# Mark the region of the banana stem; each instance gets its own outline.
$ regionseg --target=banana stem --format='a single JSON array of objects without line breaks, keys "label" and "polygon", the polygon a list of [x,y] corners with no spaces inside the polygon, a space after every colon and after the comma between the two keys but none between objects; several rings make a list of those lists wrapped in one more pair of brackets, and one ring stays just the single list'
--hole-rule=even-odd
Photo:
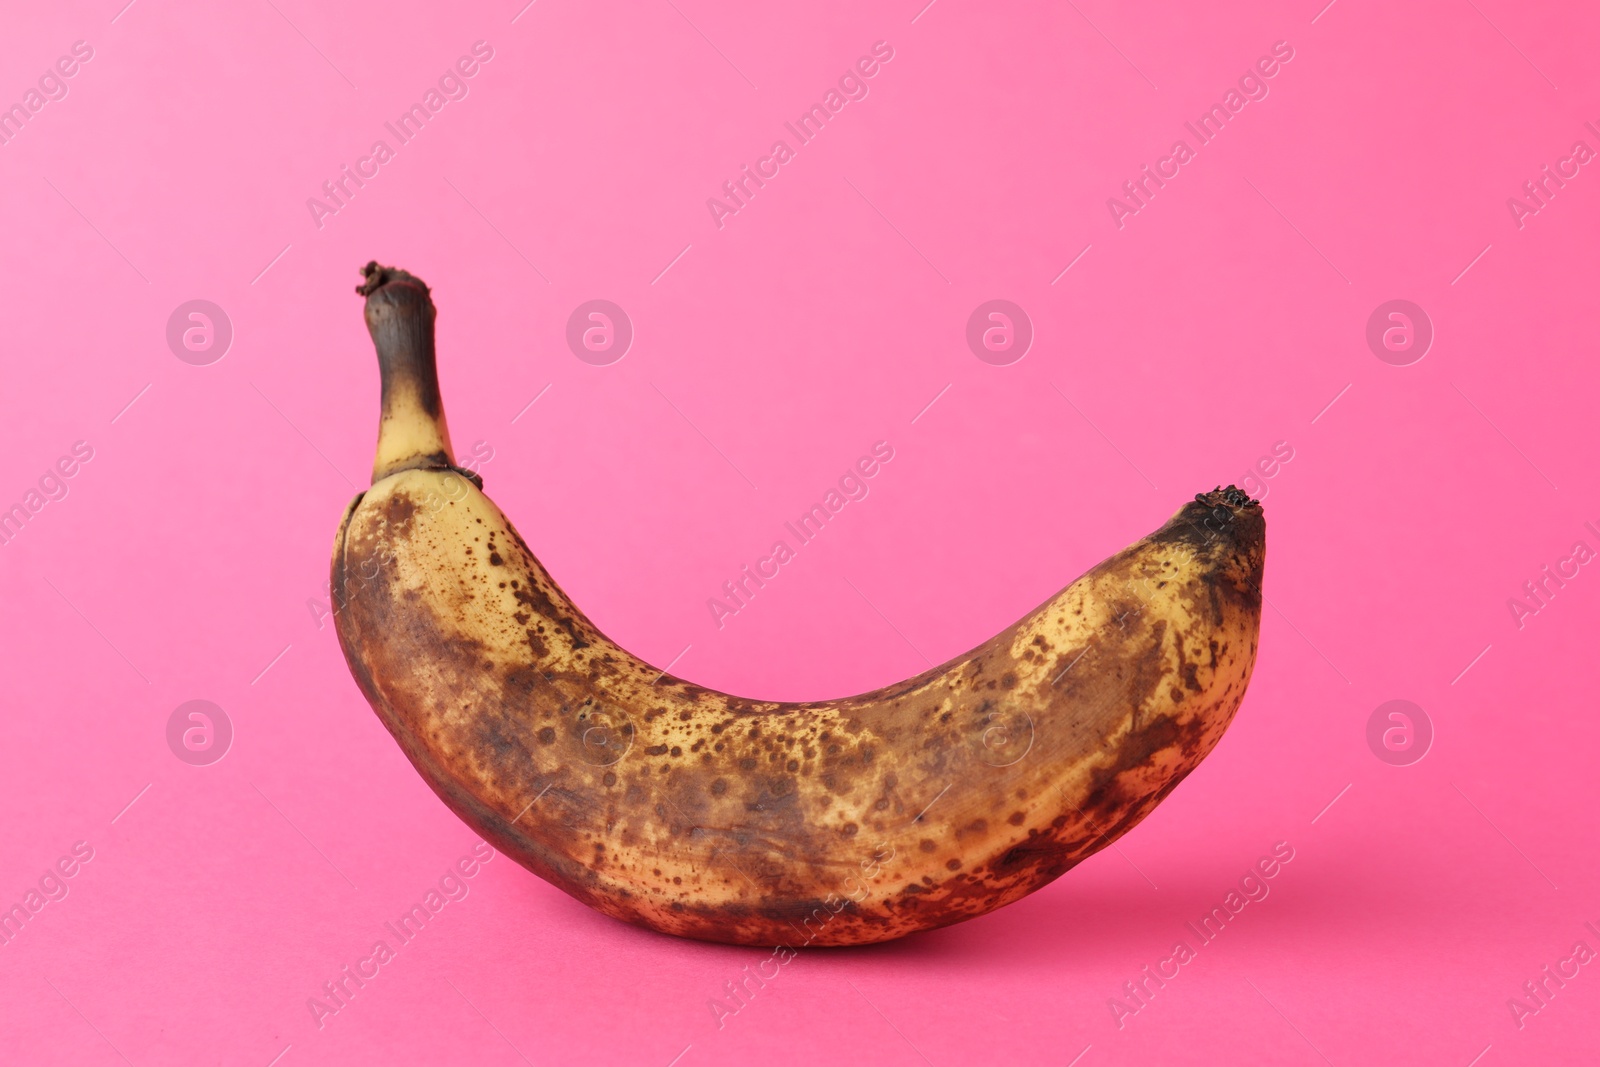
[{"label": "banana stem", "polygon": [[366,298],[365,319],[379,359],[382,388],[381,417],[372,478],[373,484],[400,471],[419,468],[454,468],[455,462],[437,379],[434,337],[435,310],[427,285],[411,274],[370,261],[361,271],[366,280],[356,291]]}]

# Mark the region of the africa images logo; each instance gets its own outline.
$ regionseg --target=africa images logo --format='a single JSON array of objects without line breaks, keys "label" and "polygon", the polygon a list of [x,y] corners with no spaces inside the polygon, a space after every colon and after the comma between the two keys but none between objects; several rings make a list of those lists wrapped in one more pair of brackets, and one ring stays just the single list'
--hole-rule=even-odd
[{"label": "africa images logo", "polygon": [[796,139],[794,148],[784,139],[774,140],[767,155],[757,159],[753,171],[749,164],[741,164],[741,175],[722,183],[722,191],[727,200],[712,197],[707,199],[706,206],[718,230],[724,228],[726,216],[738,214],[767,182],[780,174],[782,167],[796,158],[797,149],[811,142],[850,102],[865,100],[870,90],[867,80],[876,76],[895,55],[894,49],[884,39],[874,43],[871,56],[863,55],[838,78],[836,85],[828,88],[819,102],[815,102],[793,121],[784,123],[784,128]]},{"label": "africa images logo", "polygon": [[1112,196],[1106,202],[1111,219],[1119,231],[1125,227],[1127,217],[1141,213],[1158,190],[1181,173],[1181,168],[1196,158],[1198,148],[1208,144],[1250,103],[1265,100],[1270,92],[1269,80],[1276,76],[1296,56],[1293,48],[1285,39],[1274,43],[1271,55],[1262,55],[1237,81],[1237,88],[1229,87],[1218,103],[1214,103],[1193,122],[1185,121],[1184,126],[1196,140],[1194,147],[1181,137],[1174,142],[1168,155],[1157,159],[1153,168],[1148,164],[1141,165],[1141,176],[1123,182],[1122,189],[1126,200]]},{"label": "africa images logo", "polygon": [[93,47],[83,39],[73,42],[70,55],[62,55],[37,79],[36,86],[28,88],[17,101],[8,106],[0,104],[0,146],[8,145],[48,103],[64,100],[71,89],[66,79],[74,77],[95,55]]},{"label": "africa images logo", "polygon": [[493,46],[480,39],[471,46],[471,55],[462,55],[440,75],[435,86],[429,86],[420,99],[405,110],[392,122],[385,122],[384,126],[395,142],[393,148],[384,138],[374,141],[367,155],[357,159],[353,167],[342,164],[338,175],[322,183],[323,199],[313,197],[307,198],[306,205],[317,230],[324,229],[326,217],[339,214],[368,182],[378,176],[382,167],[397,157],[398,150],[419,135],[430,121],[436,118],[449,102],[464,100],[470,92],[470,82],[495,55]]}]

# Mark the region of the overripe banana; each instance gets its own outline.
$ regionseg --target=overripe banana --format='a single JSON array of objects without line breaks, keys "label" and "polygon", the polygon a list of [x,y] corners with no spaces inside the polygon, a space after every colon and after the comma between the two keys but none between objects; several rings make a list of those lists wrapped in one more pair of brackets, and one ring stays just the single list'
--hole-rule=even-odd
[{"label": "overripe banana", "polygon": [[1265,529],[1261,506],[1233,487],[1197,496],[1156,532],[1100,564],[1014,625],[967,654],[899,684],[847,699],[783,704],[724,695],[662,673],[611,642],[569,601],[471,473],[456,469],[436,380],[431,292],[413,275],[372,263],[359,290],[382,370],[382,412],[372,485],[346,509],[331,557],[338,636],[355,680],[414,766],[449,807],[500,851],[606,915],[676,935],[746,945],[853,945],[886,940],[982,915],[1038,889],[1137,825],[1215,746],[1243,698],[1257,651]]}]

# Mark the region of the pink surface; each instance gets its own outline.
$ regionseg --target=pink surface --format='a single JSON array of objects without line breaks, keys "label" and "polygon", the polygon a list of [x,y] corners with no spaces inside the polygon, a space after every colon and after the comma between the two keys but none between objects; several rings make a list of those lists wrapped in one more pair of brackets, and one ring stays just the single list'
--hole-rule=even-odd
[{"label": "pink surface", "polygon": [[[1600,602],[1600,478],[1593,463],[1595,226],[1599,225],[1600,11],[1572,2],[1113,4],[719,4],[705,0],[436,4],[78,0],[13,9],[0,42],[0,97],[28,115],[0,148],[5,330],[0,505],[38,506],[0,548],[5,694],[0,753],[0,903],[39,906],[0,949],[0,1062],[21,1064],[1080,1064],[1577,1064],[1600,1058],[1600,884],[1592,668]],[[1216,753],[1134,833],[1035,896],[980,921],[870,950],[806,951],[721,1025],[709,1002],[769,952],[676,941],[600,918],[502,857],[470,866],[435,920],[332,1016],[307,1006],[474,848],[475,838],[421,783],[358,694],[319,606],[336,519],[370,469],[377,374],[352,287],[372,257],[417,271],[436,287],[444,391],[456,440],[559,581],[623,645],[698,682],[759,697],[834,697],[900,679],[982,641],[1205,488],[1242,479],[1265,456],[1270,543],[1260,663],[1242,712]],[[878,440],[895,450],[869,491],[720,629],[707,600]],[[624,359],[596,367],[567,348],[567,317],[592,298],[620,304],[635,328]],[[1021,306],[1034,332],[1023,359],[980,361],[965,339],[973,309],[996,298]],[[1187,929],[1281,841],[1293,857],[1213,943]],[[1368,719],[1391,699],[1421,707],[1434,736],[1420,763],[1368,745]],[[1434,332],[1424,358],[1367,345],[1368,317],[1391,299],[1421,306]],[[880,41],[893,52],[810,144],[785,130]],[[187,712],[168,741],[174,709],[196,699],[220,706],[233,735],[223,760],[180,761]],[[224,309],[232,345],[195,352],[168,347],[168,318],[192,299]],[[408,144],[386,130],[481,41],[490,51]],[[781,138],[794,151],[737,214],[706,206]],[[1186,128],[1244,78],[1238,110],[1209,144]],[[348,164],[370,175],[337,213],[306,206]],[[1124,993],[1146,965],[1175,974],[1144,1003]],[[1121,190],[1148,165],[1169,177],[1142,206]],[[1547,565],[1570,576],[1546,601],[1522,593]]]}]

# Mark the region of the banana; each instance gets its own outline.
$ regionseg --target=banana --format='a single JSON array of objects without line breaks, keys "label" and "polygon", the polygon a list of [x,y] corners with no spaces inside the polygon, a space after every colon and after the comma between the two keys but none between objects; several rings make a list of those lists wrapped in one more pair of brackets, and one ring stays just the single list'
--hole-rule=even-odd
[{"label": "banana", "polygon": [[898,684],[846,699],[783,704],[722,694],[663,673],[608,640],[561,591],[471,472],[456,468],[436,379],[431,291],[412,274],[371,263],[364,270],[365,317],[381,363],[382,413],[371,488],[351,502],[338,529],[330,568],[339,640],[356,683],[422,777],[463,821],[529,870],[603,914],[674,935],[735,944],[796,947],[877,943],[982,915],[1039,889],[1134,827],[1211,751],[1232,719],[1249,683],[1258,646],[1265,525],[1260,504],[1232,486],[1195,497],[1157,531],[1098,565],[1014,625],[967,654]]}]

